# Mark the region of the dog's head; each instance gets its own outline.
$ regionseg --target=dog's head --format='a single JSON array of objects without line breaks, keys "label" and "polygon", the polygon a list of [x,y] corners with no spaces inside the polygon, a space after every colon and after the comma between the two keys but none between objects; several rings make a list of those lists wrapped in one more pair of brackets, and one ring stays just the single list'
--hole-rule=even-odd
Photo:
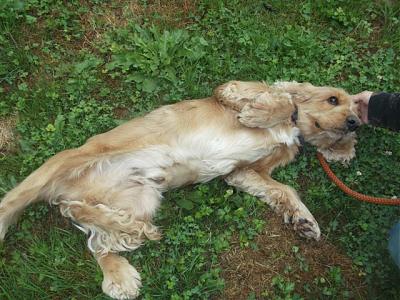
[{"label": "dog's head", "polygon": [[298,117],[297,124],[305,140],[311,144],[316,146],[326,159],[346,162],[355,156],[354,146],[356,142],[356,136],[354,131],[358,128],[361,122],[356,112],[356,106],[351,99],[350,95],[341,89],[329,87],[317,87],[307,83],[285,82],[275,83],[275,87],[291,94],[294,102],[298,108]]}]

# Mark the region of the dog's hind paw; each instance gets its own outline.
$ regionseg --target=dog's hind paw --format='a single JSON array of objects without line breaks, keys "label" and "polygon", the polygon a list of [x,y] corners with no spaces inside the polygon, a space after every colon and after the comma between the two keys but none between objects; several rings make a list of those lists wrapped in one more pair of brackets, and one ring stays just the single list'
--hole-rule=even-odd
[{"label": "dog's hind paw", "polygon": [[104,279],[102,284],[102,288],[103,292],[112,298],[117,299],[136,299],[139,295],[139,290],[141,286],[141,281],[140,276],[136,269],[128,263],[125,258],[120,257],[127,262],[117,262],[112,270],[110,270],[104,274]]}]

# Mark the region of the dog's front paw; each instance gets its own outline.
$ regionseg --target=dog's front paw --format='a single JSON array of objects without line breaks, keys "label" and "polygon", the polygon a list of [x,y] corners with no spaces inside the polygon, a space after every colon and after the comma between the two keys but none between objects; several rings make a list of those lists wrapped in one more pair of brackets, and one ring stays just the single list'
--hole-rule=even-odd
[{"label": "dog's front paw", "polygon": [[141,281],[140,276],[136,269],[127,262],[125,258],[120,258],[126,261],[121,263],[117,262],[112,270],[110,270],[104,274],[104,279],[102,284],[102,288],[103,292],[112,298],[117,299],[136,299],[139,295],[139,290],[141,286]]},{"label": "dog's front paw", "polygon": [[321,234],[319,226],[315,220],[311,220],[306,218],[300,218],[293,223],[295,231],[296,230],[302,237],[318,240],[316,241],[320,240],[320,236]]},{"label": "dog's front paw", "polygon": [[336,151],[331,149],[320,149],[318,150],[328,162],[339,162],[346,166],[349,164],[350,160],[354,158],[355,156],[355,151],[354,147],[347,152],[340,151]]},{"label": "dog's front paw", "polygon": [[298,232],[300,236],[310,239],[315,239],[316,241],[320,240],[321,232],[319,226],[317,222],[312,215],[308,212],[301,212],[300,210],[296,210],[290,217],[285,215],[285,222],[293,224],[294,230]]},{"label": "dog's front paw", "polygon": [[322,154],[327,161],[335,161],[340,162],[345,165],[347,165],[351,159],[355,158],[356,152],[355,154],[356,134],[353,132],[351,132],[342,137],[328,148],[318,148],[318,152]]}]

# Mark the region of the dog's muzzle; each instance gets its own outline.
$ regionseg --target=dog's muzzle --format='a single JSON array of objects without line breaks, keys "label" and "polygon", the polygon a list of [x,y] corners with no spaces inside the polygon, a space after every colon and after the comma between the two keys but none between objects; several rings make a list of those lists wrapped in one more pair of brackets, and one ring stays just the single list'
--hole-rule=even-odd
[{"label": "dog's muzzle", "polygon": [[346,126],[349,131],[355,131],[361,124],[358,118],[354,116],[348,116],[346,120]]}]

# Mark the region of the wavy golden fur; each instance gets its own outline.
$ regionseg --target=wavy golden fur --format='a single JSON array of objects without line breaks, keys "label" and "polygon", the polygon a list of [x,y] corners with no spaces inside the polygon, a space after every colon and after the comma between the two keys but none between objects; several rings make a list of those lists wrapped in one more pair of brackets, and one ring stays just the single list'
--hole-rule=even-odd
[{"label": "wavy golden fur", "polygon": [[344,90],[328,87],[316,87],[308,83],[280,82],[270,85],[264,83],[232,81],[218,87],[210,98],[186,101],[162,107],[142,117],[134,119],[108,132],[92,137],[81,147],[61,152],[50,159],[5,196],[0,205],[0,239],[4,239],[8,227],[30,203],[44,199],[60,207],[62,215],[73,220],[74,224],[88,235],[88,246],[96,258],[104,274],[103,291],[110,296],[119,299],[131,299],[138,296],[141,284],[138,272],[117,252],[136,249],[146,239],[160,239],[160,234],[152,220],[165,190],[189,184],[208,181],[222,175],[227,183],[258,197],[274,209],[303,236],[319,240],[320,230],[317,222],[293,189],[272,179],[271,174],[274,168],[288,163],[294,159],[298,151],[300,136],[313,145],[329,160],[347,161],[354,156],[355,135],[353,131],[360,123],[348,94]]}]

